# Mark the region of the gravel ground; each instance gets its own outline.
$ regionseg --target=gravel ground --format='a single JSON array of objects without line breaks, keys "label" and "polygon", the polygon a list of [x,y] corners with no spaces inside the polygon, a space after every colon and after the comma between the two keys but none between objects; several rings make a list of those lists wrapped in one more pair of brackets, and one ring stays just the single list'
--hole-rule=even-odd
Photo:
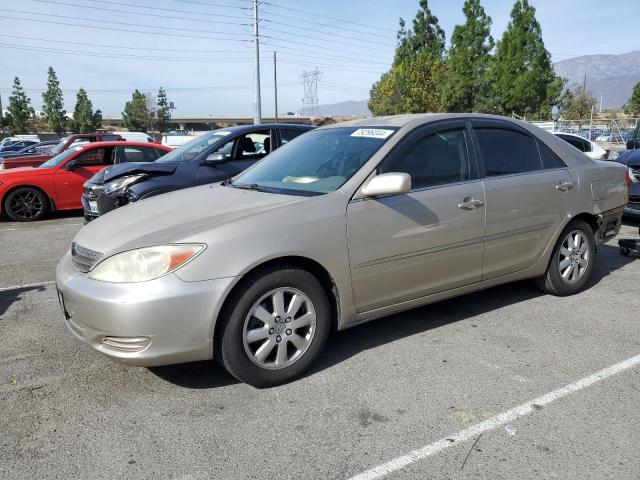
[{"label": "gravel ground", "polygon": [[[283,478],[336,479],[354,476],[617,363],[640,354],[640,259],[620,256],[614,242],[601,247],[589,289],[568,299],[542,295],[527,282],[506,285],[392,316],[333,335],[321,363],[299,382],[261,391],[235,381],[213,361],[149,369],[125,367],[115,363],[75,340],[63,324],[52,281],[56,263],[81,225],[82,218],[68,214],[37,224],[16,224],[0,220],[0,330],[0,478],[155,478],[206,479]],[[640,437],[640,366],[633,367],[536,410],[531,414],[487,432],[478,439],[456,445],[390,473],[389,478],[557,478],[640,479]],[[638,237],[637,226],[626,225],[621,236]]]}]

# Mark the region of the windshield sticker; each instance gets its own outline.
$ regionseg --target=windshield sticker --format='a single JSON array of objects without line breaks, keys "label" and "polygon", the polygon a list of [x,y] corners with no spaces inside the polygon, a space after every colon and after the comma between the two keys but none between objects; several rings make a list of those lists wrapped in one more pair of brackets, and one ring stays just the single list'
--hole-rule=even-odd
[{"label": "windshield sticker", "polygon": [[229,131],[218,131],[214,133],[216,134],[214,135],[222,136],[226,136],[232,133]]},{"label": "windshield sticker", "polygon": [[372,138],[385,139],[395,132],[394,131],[385,129],[373,129],[367,128],[369,129],[359,129],[352,133],[350,137],[361,137]]}]

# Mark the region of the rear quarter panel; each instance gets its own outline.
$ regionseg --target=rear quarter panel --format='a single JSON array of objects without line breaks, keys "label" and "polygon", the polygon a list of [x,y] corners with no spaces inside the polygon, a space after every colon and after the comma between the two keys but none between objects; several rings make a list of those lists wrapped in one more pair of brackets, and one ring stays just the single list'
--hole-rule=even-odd
[{"label": "rear quarter panel", "polygon": [[623,206],[627,203],[626,167],[615,162],[592,160],[592,161],[576,169],[580,178],[580,189],[577,200],[574,206],[574,214],[586,212],[596,215]]}]

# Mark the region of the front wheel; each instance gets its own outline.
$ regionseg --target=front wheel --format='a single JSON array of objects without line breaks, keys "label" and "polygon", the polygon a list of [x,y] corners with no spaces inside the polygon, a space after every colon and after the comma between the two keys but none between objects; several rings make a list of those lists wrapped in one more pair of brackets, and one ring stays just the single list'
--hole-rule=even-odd
[{"label": "front wheel", "polygon": [[233,296],[227,313],[222,316],[216,340],[216,355],[227,370],[239,380],[257,387],[268,387],[278,385],[298,378],[316,361],[323,349],[329,334],[331,322],[331,311],[326,292],[315,276],[308,272],[294,267],[271,269],[247,280]]},{"label": "front wheel", "polygon": [[9,217],[14,221],[23,222],[36,221],[41,219],[47,214],[49,207],[48,197],[41,191],[32,187],[23,187],[10,192],[7,196],[4,203],[4,210]]},{"label": "front wheel", "polygon": [[569,223],[560,236],[556,245],[544,276],[536,279],[536,286],[547,293],[559,296],[567,296],[577,293],[582,290],[590,277],[594,267],[596,246],[593,230],[585,221],[576,220]]}]

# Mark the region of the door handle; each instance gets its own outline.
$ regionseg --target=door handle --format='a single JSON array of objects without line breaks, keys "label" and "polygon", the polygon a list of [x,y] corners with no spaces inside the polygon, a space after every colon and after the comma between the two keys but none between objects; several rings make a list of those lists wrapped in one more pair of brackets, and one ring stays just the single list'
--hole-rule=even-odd
[{"label": "door handle", "polygon": [[482,200],[478,200],[471,197],[466,197],[462,202],[458,204],[458,207],[465,210],[472,210],[483,205],[483,201]]},{"label": "door handle", "polygon": [[566,192],[571,189],[573,188],[573,183],[565,181],[561,181],[554,187],[558,190],[562,192]]}]

